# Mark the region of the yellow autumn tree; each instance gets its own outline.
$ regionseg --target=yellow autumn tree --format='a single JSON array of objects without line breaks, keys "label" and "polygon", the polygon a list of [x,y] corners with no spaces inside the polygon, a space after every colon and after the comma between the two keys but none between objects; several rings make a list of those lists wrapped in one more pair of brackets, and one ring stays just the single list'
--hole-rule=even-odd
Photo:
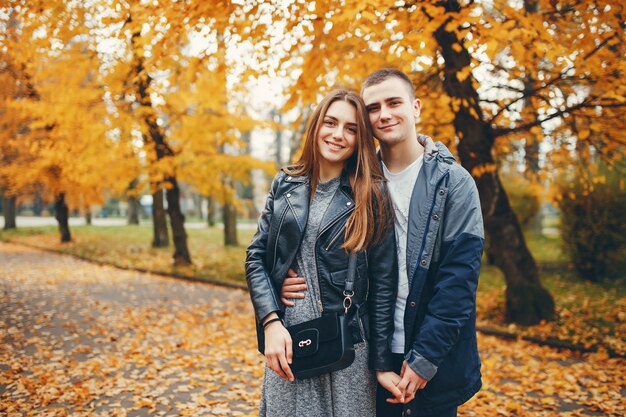
[{"label": "yellow autumn tree", "polygon": [[[85,15],[88,11],[79,4],[73,5],[51,2],[33,5],[13,3],[9,9],[11,30],[3,40],[9,52],[2,56],[7,68],[13,68],[8,77],[18,87],[6,102],[7,116],[14,117],[13,128],[6,131],[2,137],[3,147],[8,146],[12,151],[0,174],[13,194],[25,197],[36,188],[43,190],[44,200],[55,200],[55,214],[59,222],[62,241],[71,240],[67,219],[70,208],[87,210],[91,204],[101,203],[105,191],[116,192],[118,181],[133,167],[120,162],[119,156],[124,154],[121,143],[108,134],[107,111],[99,71],[100,62],[93,45],[89,40]],[[27,86],[22,87],[23,80],[28,80]],[[111,167],[106,172],[103,166]]]},{"label": "yellow autumn tree", "polygon": [[[566,138],[587,141],[602,154],[616,157],[615,147],[623,140],[625,86],[621,79],[624,74],[623,4],[617,0],[573,3],[543,0],[520,2],[428,1],[348,0],[344,2],[285,3],[277,1],[256,11],[259,32],[266,20],[271,19],[273,27],[285,26],[287,41],[280,71],[294,78],[286,109],[313,101],[316,93],[343,83],[357,89],[367,74],[381,67],[396,67],[406,72],[413,80],[423,104],[419,130],[447,143],[457,153],[462,164],[475,178],[480,193],[486,229],[490,240],[498,243],[490,246],[491,256],[507,277],[506,314],[508,320],[530,325],[553,316],[554,304],[550,294],[541,286],[535,262],[527,247],[520,227],[499,177],[495,157],[508,152],[518,144],[532,141],[549,143],[552,149],[548,155],[561,152],[568,159]],[[264,37],[272,38],[272,30],[266,30]]]},{"label": "yellow autumn tree", "polygon": [[227,76],[231,73],[226,55],[229,43],[240,39],[248,23],[238,4],[228,1],[208,3],[188,3],[124,1],[105,2],[112,11],[104,22],[113,30],[112,36],[124,53],[115,54],[116,64],[110,69],[109,78],[113,101],[123,116],[118,119],[125,124],[119,128],[128,132],[137,131],[141,133],[148,179],[154,196],[155,247],[167,243],[167,230],[162,212],[160,191],[165,189],[171,226],[174,237],[176,263],[184,264],[192,262],[187,247],[182,215],[179,204],[179,181],[185,181],[201,194],[218,200],[224,207],[226,244],[236,244],[235,225],[236,218],[234,182],[248,181],[250,169],[260,166],[259,162],[237,152],[243,145],[238,138],[241,133],[251,129],[255,124],[236,105],[227,85]]}]

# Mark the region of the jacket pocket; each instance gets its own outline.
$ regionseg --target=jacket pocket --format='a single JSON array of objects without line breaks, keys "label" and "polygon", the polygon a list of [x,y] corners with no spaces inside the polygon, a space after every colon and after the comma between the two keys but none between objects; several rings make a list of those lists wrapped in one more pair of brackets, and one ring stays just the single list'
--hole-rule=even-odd
[{"label": "jacket pocket", "polygon": [[345,283],[347,276],[348,269],[338,271],[334,272],[330,272],[331,282],[335,285],[341,288],[345,287]]}]

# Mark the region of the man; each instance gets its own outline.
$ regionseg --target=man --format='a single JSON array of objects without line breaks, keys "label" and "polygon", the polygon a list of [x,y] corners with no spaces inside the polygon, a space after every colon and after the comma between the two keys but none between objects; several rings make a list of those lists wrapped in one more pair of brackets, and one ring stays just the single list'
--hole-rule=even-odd
[{"label": "man", "polygon": [[[476,290],[484,242],[483,227],[478,193],[472,177],[458,164],[445,146],[417,133],[415,127],[421,107],[420,100],[415,98],[413,85],[407,75],[395,69],[383,69],[372,74],[365,80],[361,92],[369,114],[375,137],[379,140],[381,161],[395,209],[399,270],[398,295],[396,304],[394,336],[390,342],[394,358],[395,373],[378,372],[377,412],[379,417],[396,416],[423,416],[452,417],[457,415],[457,407],[473,396],[481,387],[480,361],[478,356],[475,330]],[[283,303],[290,305],[289,298],[303,298],[304,282],[291,270],[281,292]]]}]

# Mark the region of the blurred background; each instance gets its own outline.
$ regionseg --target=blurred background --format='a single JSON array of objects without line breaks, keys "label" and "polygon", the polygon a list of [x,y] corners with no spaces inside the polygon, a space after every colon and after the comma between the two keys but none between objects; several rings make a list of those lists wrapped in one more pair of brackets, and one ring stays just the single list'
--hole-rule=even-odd
[{"label": "blurred background", "polygon": [[423,108],[417,129],[448,145],[478,184],[488,240],[479,294],[479,319],[486,329],[554,341],[583,349],[607,349],[617,355],[624,355],[626,238],[624,149],[626,145],[625,7],[622,1],[495,0],[475,1],[307,1],[297,0],[239,1],[3,0],[0,9],[0,187],[3,230],[0,239],[60,251],[118,265],[243,286],[243,258],[274,172],[297,157],[306,120],[316,102],[333,87],[344,86],[358,90],[366,75],[382,67],[399,68],[411,76]]}]

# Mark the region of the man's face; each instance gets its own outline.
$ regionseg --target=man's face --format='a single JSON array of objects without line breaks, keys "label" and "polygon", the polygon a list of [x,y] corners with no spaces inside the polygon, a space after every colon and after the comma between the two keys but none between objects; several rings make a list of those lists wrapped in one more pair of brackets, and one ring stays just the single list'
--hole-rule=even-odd
[{"label": "man's face", "polygon": [[389,145],[413,138],[415,134],[415,127],[416,119],[419,115],[421,105],[418,99],[411,99],[406,83],[398,77],[392,77],[379,84],[364,88],[363,97],[374,132],[374,136],[384,144]]}]

